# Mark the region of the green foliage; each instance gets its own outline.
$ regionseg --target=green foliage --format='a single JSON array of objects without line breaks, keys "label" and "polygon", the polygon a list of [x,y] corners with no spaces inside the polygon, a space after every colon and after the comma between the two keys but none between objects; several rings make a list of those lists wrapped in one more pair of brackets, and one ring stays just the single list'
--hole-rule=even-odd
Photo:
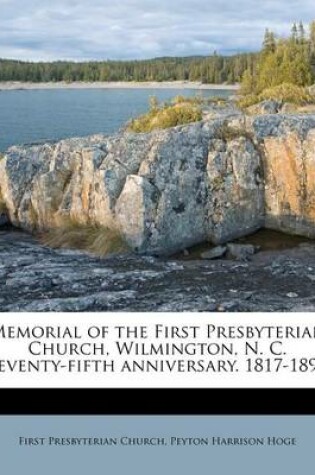
[{"label": "green foliage", "polygon": [[265,89],[259,94],[250,94],[239,99],[238,104],[243,109],[267,100],[273,100],[282,102],[286,102],[294,105],[303,106],[309,104],[315,104],[315,97],[311,95],[306,87],[301,87],[289,83],[285,83],[278,86],[272,87]]},{"label": "green foliage", "polygon": [[313,77],[315,77],[315,21],[313,21],[310,26],[310,60]]},{"label": "green foliage", "polygon": [[189,104],[197,106],[199,106],[204,105],[202,106],[217,104],[221,105],[226,104],[227,100],[226,98],[220,97],[219,96],[207,97],[207,98],[201,95],[191,96],[193,97],[188,97],[180,95],[178,95],[171,100],[171,104]]},{"label": "green foliage", "polygon": [[150,96],[149,101],[149,110],[153,112],[158,110],[159,108],[159,104],[158,100],[156,96]]},{"label": "green foliage", "polygon": [[[315,64],[315,25],[313,22],[310,27],[310,33],[308,36],[302,23],[298,25],[294,24],[290,38],[286,39],[276,39],[274,34],[268,30],[266,31],[262,50],[254,67],[245,71],[242,78],[241,95],[254,95],[259,96],[264,90],[285,84],[290,84],[303,87],[310,85],[315,79],[313,63]],[[246,99],[248,103],[254,100],[254,97]]]},{"label": "green foliage", "polygon": [[299,105],[303,105],[310,104],[314,102],[314,97],[313,99],[306,88],[298,86],[289,83],[285,83],[278,86],[272,88],[266,89],[261,93],[259,97],[260,101],[265,100],[277,100],[294,104]]},{"label": "green foliage", "polygon": [[202,111],[200,106],[190,99],[186,100],[181,96],[172,100],[170,104],[166,103],[159,106],[155,101],[153,105],[150,99],[150,108],[149,112],[137,118],[132,120],[128,127],[128,131],[139,133],[147,133],[157,129],[164,129],[199,121],[202,120]]},{"label": "green foliage", "polygon": [[242,109],[245,109],[249,107],[259,103],[260,102],[260,96],[256,94],[248,94],[239,98],[239,99],[237,102],[238,106]]},{"label": "green foliage", "polygon": [[311,52],[314,53],[315,51],[315,21],[313,21],[310,25],[310,44]]},{"label": "green foliage", "polygon": [[280,85],[266,89],[259,94],[250,94],[241,98],[238,103],[241,108],[246,108],[250,106],[254,105],[266,100],[274,100],[279,101],[285,103],[290,103],[296,105],[302,106],[315,103],[315,97],[310,94],[307,88],[288,83],[285,83]]},{"label": "green foliage", "polygon": [[186,97],[182,95],[178,95],[169,101],[161,104],[159,104],[156,97],[150,97],[149,102],[149,112],[131,121],[128,126],[128,130],[137,133],[147,133],[157,129],[164,129],[199,121],[202,120],[202,110],[204,106],[211,105],[224,106],[227,101],[225,98],[217,97],[210,97],[206,98],[202,96]]},{"label": "green foliage", "polygon": [[178,80],[185,81],[200,81],[204,83],[213,83],[218,84],[239,82],[245,70],[253,65],[256,59],[256,55],[252,53],[246,53],[233,56],[220,56],[216,54],[209,56],[162,58],[138,61],[108,61],[77,63],[60,61],[48,63],[41,62],[37,63],[0,59],[0,81],[49,82],[56,82],[63,81],[68,82],[81,81],[86,82],[101,81],[105,82],[114,81],[174,81]]},{"label": "green foliage", "polygon": [[296,43],[298,40],[298,29],[296,23],[294,23],[291,30],[291,40]]},{"label": "green foliage", "polygon": [[199,96],[187,97],[180,95],[176,96],[171,100],[172,105],[173,104],[190,104],[199,105],[203,103],[204,103],[204,98],[201,96],[200,98]]},{"label": "green foliage", "polygon": [[276,49],[276,40],[275,36],[273,32],[269,31],[269,29],[266,29],[265,35],[263,43],[263,53],[267,54],[274,53]]},{"label": "green foliage", "polygon": [[256,83],[255,76],[253,72],[254,71],[246,70],[243,76],[241,84],[240,94],[244,96],[245,96],[252,93],[255,89]]}]

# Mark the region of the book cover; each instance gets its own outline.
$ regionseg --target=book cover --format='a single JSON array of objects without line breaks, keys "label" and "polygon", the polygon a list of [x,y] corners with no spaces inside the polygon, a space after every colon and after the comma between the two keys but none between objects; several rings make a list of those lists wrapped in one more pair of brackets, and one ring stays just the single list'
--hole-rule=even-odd
[{"label": "book cover", "polygon": [[186,0],[122,0],[118,4],[104,0],[40,0],[0,0],[0,395],[0,467],[5,475],[108,472],[116,475],[207,472],[250,474],[309,472],[312,463],[314,428],[315,327],[314,323],[315,239],[315,23],[312,3],[278,0],[257,5],[254,1]]}]

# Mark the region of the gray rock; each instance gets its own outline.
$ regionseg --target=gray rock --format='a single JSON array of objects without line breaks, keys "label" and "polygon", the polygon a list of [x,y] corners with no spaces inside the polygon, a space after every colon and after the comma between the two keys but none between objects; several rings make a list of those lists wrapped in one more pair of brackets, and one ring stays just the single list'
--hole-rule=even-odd
[{"label": "gray rock", "polygon": [[239,244],[231,243],[227,245],[228,254],[229,253],[233,258],[244,261],[248,260],[255,254],[256,250],[255,246],[250,244]]},{"label": "gray rock", "polygon": [[142,254],[170,254],[205,241],[219,243],[241,236],[260,227],[263,220],[263,190],[257,180],[257,170],[261,169],[261,158],[251,139],[242,135],[231,140],[219,138],[218,128],[222,123],[222,119],[144,134],[121,133],[111,137],[101,136],[64,140],[56,144],[48,144],[25,147],[12,147],[0,162],[1,194],[10,213],[14,225],[26,230],[51,228],[64,216],[76,217],[81,222],[119,228],[131,248]]},{"label": "gray rock", "polygon": [[280,111],[282,106],[282,102],[280,101],[270,100],[266,100],[262,102],[258,105],[258,106],[260,113],[265,114],[276,114]]},{"label": "gray rock", "polygon": [[228,249],[224,246],[217,246],[213,248],[200,254],[201,259],[208,260],[216,259],[224,256],[227,250]]},{"label": "gray rock", "polygon": [[9,220],[6,214],[2,213],[0,215],[0,227],[3,226],[7,225],[9,224]]},{"label": "gray rock", "polygon": [[[315,171],[315,115],[291,115],[273,114],[250,117],[238,114],[222,114],[217,118],[147,134],[120,133],[109,137],[101,135],[25,147],[12,147],[0,162],[0,193],[14,226],[27,230],[38,230],[54,227],[64,217],[73,218],[84,224],[89,223],[119,229],[133,250],[140,254],[167,255],[206,241],[221,245],[264,227],[315,238],[315,206],[314,193]],[[269,101],[263,106],[271,112],[277,105]]]},{"label": "gray rock", "polygon": [[[44,247],[34,240],[31,236],[16,230],[1,230],[0,238],[0,311],[74,311],[139,311],[206,311],[281,311],[285,312],[302,310],[311,311],[314,307],[314,281],[310,279],[310,268],[315,269],[315,254],[308,254],[302,249],[297,248],[290,250],[267,252],[261,252],[258,259],[236,265],[233,260],[172,260],[147,256],[126,255],[100,259],[79,251],[65,252]],[[286,293],[298,294],[298,298],[288,298]]]}]

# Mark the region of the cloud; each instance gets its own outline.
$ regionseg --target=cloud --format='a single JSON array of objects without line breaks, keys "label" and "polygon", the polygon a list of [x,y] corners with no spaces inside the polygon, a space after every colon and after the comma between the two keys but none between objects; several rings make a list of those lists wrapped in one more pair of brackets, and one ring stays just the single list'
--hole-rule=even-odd
[{"label": "cloud", "polygon": [[313,0],[267,0],[259,3],[255,0],[123,0],[116,2],[110,0],[31,0],[0,0],[0,57],[37,60],[70,59],[74,60],[147,58],[159,56],[209,54],[215,50],[221,53],[232,53],[242,51],[253,51],[259,48],[265,28],[269,27],[280,35],[287,34],[293,21],[303,21],[308,24],[313,18]]}]

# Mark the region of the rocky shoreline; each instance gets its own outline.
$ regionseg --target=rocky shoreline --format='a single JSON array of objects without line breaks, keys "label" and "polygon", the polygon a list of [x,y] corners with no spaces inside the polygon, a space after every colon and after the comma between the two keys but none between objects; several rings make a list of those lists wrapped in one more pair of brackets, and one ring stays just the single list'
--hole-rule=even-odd
[{"label": "rocky shoreline", "polygon": [[[56,143],[11,148],[0,160],[0,311],[231,311],[235,312],[272,311],[315,311],[314,285],[315,277],[315,207],[315,114],[284,114],[278,106],[273,110],[274,104],[263,104],[263,114],[245,115],[232,103],[214,104],[204,111],[204,121],[146,134],[122,132],[110,137],[101,135],[66,140]],[[53,249],[43,246],[30,234],[56,227],[56,217],[75,219],[82,226],[92,225],[116,229],[127,241],[131,252],[100,258],[77,250]],[[254,244],[241,244],[238,240],[264,228],[303,237],[293,245],[276,248],[261,248]],[[197,255],[191,247],[206,242],[211,243]]]},{"label": "rocky shoreline", "polygon": [[122,132],[109,137],[101,135],[64,140],[57,143],[10,148],[0,161],[0,197],[9,221],[18,228],[30,231],[40,231],[56,227],[61,220],[69,219],[77,221],[81,225],[94,225],[118,230],[131,249],[140,254],[155,255],[169,255],[205,241],[222,244],[264,228],[315,238],[315,115],[274,114],[247,116],[231,106],[221,108],[208,111],[205,120],[193,124],[145,133]]}]

